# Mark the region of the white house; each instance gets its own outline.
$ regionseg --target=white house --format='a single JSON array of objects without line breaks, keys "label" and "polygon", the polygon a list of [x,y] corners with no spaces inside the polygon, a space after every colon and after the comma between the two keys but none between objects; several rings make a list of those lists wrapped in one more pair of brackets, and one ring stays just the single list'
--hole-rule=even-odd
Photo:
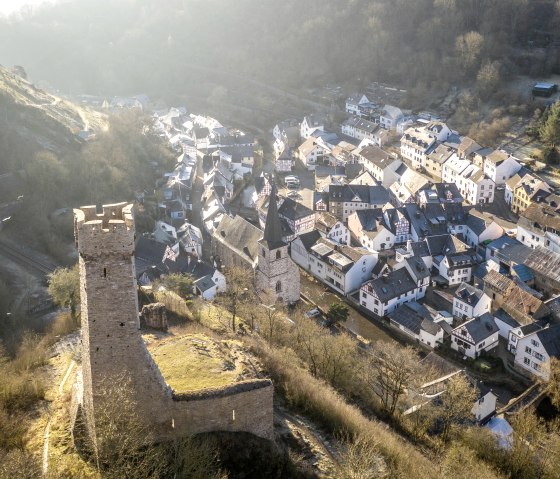
[{"label": "white house", "polygon": [[498,328],[493,318],[488,312],[480,316],[469,320],[453,330],[451,336],[451,345],[452,349],[470,358],[476,358],[482,353],[490,350],[498,346],[499,338]]},{"label": "white house", "polygon": [[362,107],[369,104],[369,100],[366,95],[362,94],[354,94],[347,98],[345,104],[346,112],[353,115],[361,116],[362,112]]},{"label": "white house", "polygon": [[332,241],[339,244],[344,244],[350,246],[351,235],[349,230],[344,223],[328,212],[316,212],[315,227],[323,236]]},{"label": "white house", "polygon": [[453,155],[443,164],[442,173],[442,181],[448,183],[455,183],[466,202],[475,205],[482,203],[492,203],[494,199],[494,193],[495,185],[494,181],[484,174],[483,170],[466,159],[462,159]]},{"label": "white house", "polygon": [[382,135],[376,134],[380,129],[379,125],[375,123],[356,116],[352,116],[341,124],[341,130],[342,134],[360,140],[367,139],[380,146],[387,141],[388,137],[387,132]]},{"label": "white house", "polygon": [[400,152],[402,157],[410,161],[415,168],[419,169],[425,165],[427,156],[437,147],[437,137],[429,132],[423,127],[411,127],[406,130],[401,138],[401,143]]},{"label": "white house", "polygon": [[483,291],[470,285],[462,282],[454,294],[453,303],[453,315],[460,318],[464,319],[477,317],[490,311],[492,301],[490,297],[486,295]]},{"label": "white house", "polygon": [[521,164],[512,156],[501,150],[496,150],[487,156],[484,162],[484,174],[494,181],[495,185],[503,185],[521,169]]},{"label": "white house", "polygon": [[548,380],[550,374],[549,365],[551,357],[560,358],[560,325],[546,327],[520,338],[517,343],[514,363],[517,369],[535,376]]},{"label": "white house", "polygon": [[365,282],[362,286],[360,290],[359,300],[361,305],[377,316],[382,317],[391,313],[402,304],[419,300],[425,296],[426,289],[430,281],[430,272],[426,265],[421,258],[413,257],[405,259],[402,263],[402,267],[380,277],[376,279]]},{"label": "white house", "polygon": [[382,112],[379,117],[379,122],[382,127],[387,130],[392,130],[396,129],[398,123],[404,118],[404,114],[400,108],[390,105],[385,105]]},{"label": "white house", "polygon": [[401,160],[396,159],[389,153],[374,145],[368,145],[361,149],[358,156],[360,162],[364,167],[381,185],[387,188],[391,186],[394,182],[399,180],[402,174],[406,169]]},{"label": "white house", "polygon": [[209,301],[213,300],[217,293],[226,292],[226,278],[217,268],[212,273],[197,279],[193,282],[194,293]]},{"label": "white house", "polygon": [[348,218],[348,228],[354,239],[358,242],[365,248],[372,252],[376,251],[380,251],[391,248],[395,242],[395,234],[387,228],[384,221],[383,212],[379,209],[371,210],[354,211]]},{"label": "white house", "polygon": [[555,195],[550,195],[546,200],[546,204],[540,203],[534,203],[527,207],[520,215],[517,225],[517,240],[533,249],[539,246],[543,246],[555,252],[560,253],[560,202]]},{"label": "white house", "polygon": [[475,247],[484,241],[489,240],[495,240],[503,236],[504,232],[503,228],[497,223],[495,221],[493,217],[484,214],[480,214],[473,209],[469,213],[466,223],[466,241],[470,246]]},{"label": "white house", "polygon": [[420,343],[424,344],[432,349],[438,344],[443,343],[443,339],[444,331],[441,325],[434,321],[432,313],[424,306],[414,301],[404,304],[387,315],[391,324]]},{"label": "white house", "polygon": [[296,155],[309,170],[314,170],[317,163],[322,163],[324,156],[328,154],[329,150],[320,142],[315,137],[310,137],[299,146],[296,151]]},{"label": "white house", "polygon": [[200,229],[197,227],[187,222],[185,222],[177,231],[177,235],[179,239],[181,245],[184,251],[188,254],[194,255],[200,258],[202,257],[202,253],[203,237]]},{"label": "white house", "polygon": [[313,132],[317,130],[324,131],[324,120],[316,115],[309,115],[305,116],[300,126],[300,135],[302,139],[306,139],[310,138]]},{"label": "white house", "polygon": [[433,266],[447,285],[451,286],[465,282],[471,281],[474,268],[476,264],[476,256],[473,250],[469,250],[465,251],[460,251],[443,255],[438,255],[433,258]]},{"label": "white house", "polygon": [[478,396],[471,411],[474,416],[477,423],[481,425],[485,424],[496,412],[496,402],[498,397],[492,391],[492,390],[481,381],[476,381],[476,387],[478,390]]},{"label": "white house", "polygon": [[294,239],[291,243],[290,253],[292,258],[296,263],[332,289],[344,295],[348,294],[356,290],[372,275],[372,271],[378,260],[376,255],[362,248],[355,248],[335,243],[324,238],[320,238],[312,244],[315,232],[310,232]]}]

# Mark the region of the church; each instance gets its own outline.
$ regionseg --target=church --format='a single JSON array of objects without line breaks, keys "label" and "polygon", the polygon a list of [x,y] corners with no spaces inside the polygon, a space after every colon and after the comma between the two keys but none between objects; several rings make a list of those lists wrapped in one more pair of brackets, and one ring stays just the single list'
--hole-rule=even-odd
[{"label": "church", "polygon": [[292,260],[288,251],[288,245],[282,238],[282,229],[278,209],[277,188],[273,185],[271,191],[264,232],[254,226],[239,216],[232,218],[225,216],[214,232],[212,239],[212,249],[215,260],[219,261],[224,267],[240,266],[253,269],[255,273],[255,288],[259,291],[269,291],[280,301],[288,304],[297,302],[300,297],[300,274],[298,266]]}]

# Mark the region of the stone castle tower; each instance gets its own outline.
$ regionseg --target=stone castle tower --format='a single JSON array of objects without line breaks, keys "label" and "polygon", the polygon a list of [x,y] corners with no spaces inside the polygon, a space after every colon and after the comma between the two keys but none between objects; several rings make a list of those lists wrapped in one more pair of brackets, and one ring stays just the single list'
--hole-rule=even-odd
[{"label": "stone castle tower", "polygon": [[134,256],[135,244],[135,230],[131,204],[103,205],[103,212],[98,214],[94,205],[74,210],[76,239],[78,248],[81,296],[82,346],[82,382],[76,382],[76,411],[84,415],[89,433],[95,438],[95,412],[105,399],[101,393],[105,385],[115,378],[126,377],[137,402],[139,417],[146,421],[157,438],[163,440],[210,431],[246,431],[268,439],[273,437],[272,401],[273,387],[270,379],[255,379],[209,390],[176,393],[169,387],[146,347],[140,332]]},{"label": "stone castle tower", "polygon": [[271,192],[263,237],[258,243],[258,259],[256,273],[256,288],[261,291],[266,290],[271,291],[277,299],[286,303],[294,303],[300,299],[300,276],[299,269],[289,256],[287,243],[282,238],[282,229],[278,212],[276,187],[273,183]]},{"label": "stone castle tower", "polygon": [[[78,245],[81,292],[81,311],[83,351],[82,370],[84,390],[83,401],[88,427],[95,428],[94,409],[104,399],[98,394],[112,377],[127,376],[140,404],[161,402],[171,394],[147,350],[140,334],[134,257],[135,233],[132,205],[121,203],[103,206],[103,214],[97,214],[95,206],[83,207],[75,212],[75,226]],[[158,422],[165,422],[165,418],[161,417]]]}]

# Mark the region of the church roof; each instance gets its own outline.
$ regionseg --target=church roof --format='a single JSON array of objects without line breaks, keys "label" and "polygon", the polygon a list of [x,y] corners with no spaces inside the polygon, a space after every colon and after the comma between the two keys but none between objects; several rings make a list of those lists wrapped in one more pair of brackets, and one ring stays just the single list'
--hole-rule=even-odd
[{"label": "church roof", "polygon": [[278,213],[277,200],[277,194],[276,185],[273,183],[271,191],[264,232],[261,242],[266,242],[269,249],[275,249],[286,245],[282,238],[282,227]]}]

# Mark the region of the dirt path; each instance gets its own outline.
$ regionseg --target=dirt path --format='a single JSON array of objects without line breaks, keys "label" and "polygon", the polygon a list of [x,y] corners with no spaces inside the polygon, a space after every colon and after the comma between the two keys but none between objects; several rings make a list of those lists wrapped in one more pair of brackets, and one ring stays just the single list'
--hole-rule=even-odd
[{"label": "dirt path", "polygon": [[[45,428],[44,437],[44,442],[42,460],[42,476],[46,478],[48,474],[48,470],[49,440],[50,434],[51,416],[49,408],[48,411],[48,417],[47,424]],[[64,386],[68,379],[73,369],[76,365],[76,361],[72,360],[71,361],[61,382],[59,385],[58,389],[57,400],[63,393]]]}]

